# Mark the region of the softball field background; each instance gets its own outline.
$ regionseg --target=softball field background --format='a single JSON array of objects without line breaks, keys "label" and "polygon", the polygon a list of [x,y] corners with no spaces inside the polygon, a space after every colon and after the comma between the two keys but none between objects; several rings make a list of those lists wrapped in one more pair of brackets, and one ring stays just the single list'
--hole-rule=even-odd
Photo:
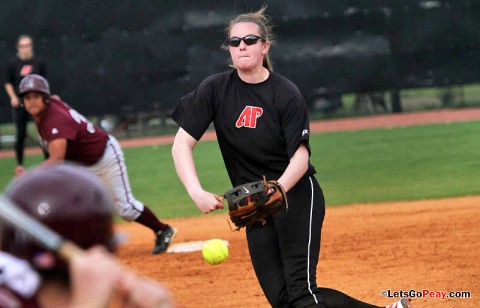
[{"label": "softball field background", "polygon": [[[318,285],[337,289],[364,301],[379,305],[391,304],[395,298],[382,297],[381,293],[389,290],[391,294],[402,290],[426,295],[413,300],[415,307],[480,307],[480,227],[480,195],[459,198],[366,204],[327,207],[322,236],[322,244],[317,275]],[[149,230],[136,224],[117,224],[116,229],[126,235],[127,242],[119,247],[119,259],[142,275],[146,275],[165,284],[170,288],[180,307],[269,307],[257,281],[250,262],[244,231],[231,232],[227,220],[229,214],[224,210],[218,213],[188,218],[165,220],[179,229],[174,243],[206,240],[216,238],[229,241],[229,258],[222,264],[214,266],[207,264],[203,259],[200,251],[184,253],[169,253],[157,256],[150,255],[153,240],[153,236]],[[311,123],[311,132],[323,132],[467,121],[480,119],[480,108],[441,110],[317,121]],[[172,143],[173,135],[138,139],[122,140],[121,144],[123,148],[140,146]],[[441,299],[434,297],[444,292],[470,292],[470,298],[453,298]],[[0,157],[13,157],[13,151],[0,151]],[[37,147],[26,150],[27,155],[41,153]],[[216,138],[214,132],[207,132],[203,139],[210,140]]]},{"label": "softball field background", "polygon": [[[480,303],[480,229],[478,225],[480,214],[480,195],[457,198],[353,205],[327,208],[322,235],[322,246],[316,280],[320,286],[335,288],[359,299],[379,305],[391,304],[395,299],[380,296],[382,291],[410,291],[426,295],[414,300],[415,307],[478,307]],[[145,228],[132,224],[120,224],[115,227],[127,235],[127,242],[119,248],[120,260],[142,274],[147,275],[167,285],[171,290],[181,307],[269,307],[258,284],[250,262],[244,231],[232,232],[227,221],[228,215],[224,209],[220,214],[167,220],[179,230],[175,243],[207,240],[215,237],[229,241],[229,258],[224,264],[212,266],[203,261],[200,251],[184,253],[170,253],[158,256],[149,255],[154,236]],[[474,120],[480,119],[480,109],[446,110],[364,117],[353,119],[327,120],[311,123],[312,132],[362,129]],[[122,141],[122,146],[127,147],[171,142],[171,136]],[[439,299],[432,295],[440,295],[442,291],[470,292],[471,298],[455,298]],[[207,133],[203,139],[215,139],[214,133]]]}]

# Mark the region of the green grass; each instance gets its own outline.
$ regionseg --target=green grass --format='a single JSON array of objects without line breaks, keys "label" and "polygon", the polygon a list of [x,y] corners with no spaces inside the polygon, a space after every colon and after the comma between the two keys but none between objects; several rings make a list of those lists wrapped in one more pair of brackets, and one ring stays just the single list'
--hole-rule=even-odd
[{"label": "green grass", "polygon": [[[480,161],[478,157],[480,146],[478,135],[480,128],[480,121],[399,128],[316,134],[311,136],[311,145],[313,153],[311,160],[317,170],[317,177],[324,191],[328,205],[338,205],[362,202],[372,202],[447,197],[480,194]],[[171,155],[171,145],[124,149],[133,191],[137,198],[149,205],[161,218],[183,217],[201,215],[190,199],[175,172]],[[221,193],[230,188],[229,182],[218,147],[217,142],[199,142],[194,153],[200,178],[205,189],[215,193]],[[0,187],[4,187],[10,181],[14,163],[14,158],[0,159]],[[41,162],[41,156],[26,157],[27,167]]]},{"label": "green grass", "polygon": [[[171,145],[164,145],[162,146],[146,147],[125,149],[124,151],[133,192],[137,198],[157,209],[156,213],[163,217],[175,217],[190,216],[199,213],[176,174],[171,154]],[[193,153],[196,159],[197,170],[202,182],[204,188],[218,194],[222,193],[230,187],[230,185],[217,144],[214,142],[200,142]]]},{"label": "green grass", "polygon": [[478,138],[480,122],[472,122],[364,131],[341,132],[315,136],[311,141],[313,152],[312,162],[316,166],[318,173],[317,177],[323,186],[328,204],[332,205],[353,203],[434,198],[480,194],[480,187],[477,185],[480,179],[480,175],[477,171],[480,166],[477,154],[480,149]]}]

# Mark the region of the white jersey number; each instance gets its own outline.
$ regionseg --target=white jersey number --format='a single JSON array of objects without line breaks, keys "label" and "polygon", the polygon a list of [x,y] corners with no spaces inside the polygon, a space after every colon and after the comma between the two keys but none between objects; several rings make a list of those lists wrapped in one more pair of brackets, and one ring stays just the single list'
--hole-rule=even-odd
[{"label": "white jersey number", "polygon": [[87,131],[90,133],[95,133],[95,129],[94,125],[90,122],[82,115],[73,109],[69,109],[70,114],[75,121],[79,124],[80,124],[83,122],[87,124]]}]

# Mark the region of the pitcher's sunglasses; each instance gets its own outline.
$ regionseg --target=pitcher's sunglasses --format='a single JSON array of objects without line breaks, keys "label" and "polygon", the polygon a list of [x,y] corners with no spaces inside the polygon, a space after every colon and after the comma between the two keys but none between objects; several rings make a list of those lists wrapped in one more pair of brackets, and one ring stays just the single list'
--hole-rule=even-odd
[{"label": "pitcher's sunglasses", "polygon": [[236,37],[227,38],[226,43],[228,46],[237,47],[239,46],[241,41],[243,40],[246,45],[252,45],[256,44],[259,39],[263,41],[263,42],[267,41],[265,39],[259,36],[253,35],[248,35],[242,38]]}]

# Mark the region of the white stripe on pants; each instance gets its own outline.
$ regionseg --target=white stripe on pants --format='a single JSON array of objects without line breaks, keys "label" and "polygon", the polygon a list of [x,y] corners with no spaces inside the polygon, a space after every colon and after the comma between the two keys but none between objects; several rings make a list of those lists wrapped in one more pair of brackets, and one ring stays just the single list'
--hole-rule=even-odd
[{"label": "white stripe on pants", "polygon": [[138,218],[143,211],[144,207],[142,203],[135,199],[132,193],[129,181],[123,152],[116,138],[110,135],[106,147],[104,154],[100,161],[88,168],[103,179],[106,185],[113,195],[116,207],[117,214],[127,221],[132,221]]}]

